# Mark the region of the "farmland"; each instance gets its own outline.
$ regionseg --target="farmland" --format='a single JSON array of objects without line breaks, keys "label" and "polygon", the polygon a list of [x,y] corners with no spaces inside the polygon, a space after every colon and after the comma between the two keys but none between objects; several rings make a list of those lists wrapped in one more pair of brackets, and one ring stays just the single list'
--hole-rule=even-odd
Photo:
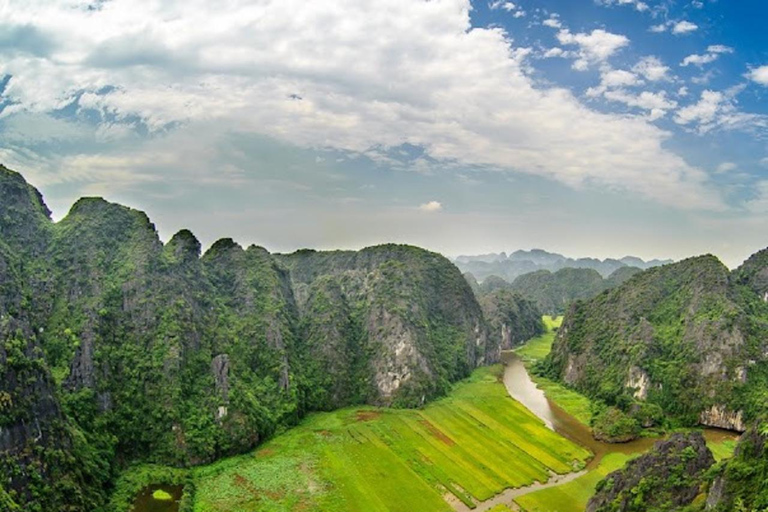
[{"label": "farmland", "polygon": [[449,396],[420,410],[388,410],[365,407],[311,415],[299,426],[273,439],[253,454],[228,459],[195,471],[196,489],[195,512],[232,512],[258,509],[267,512],[298,510],[346,511],[351,510],[382,511],[394,510],[451,511],[451,502],[460,501],[467,505],[490,498],[507,488],[525,486],[537,481],[547,481],[551,472],[563,474],[583,466],[589,452],[546,428],[539,419],[509,397],[499,379],[503,367],[496,366],[475,371],[471,378],[457,385]]}]

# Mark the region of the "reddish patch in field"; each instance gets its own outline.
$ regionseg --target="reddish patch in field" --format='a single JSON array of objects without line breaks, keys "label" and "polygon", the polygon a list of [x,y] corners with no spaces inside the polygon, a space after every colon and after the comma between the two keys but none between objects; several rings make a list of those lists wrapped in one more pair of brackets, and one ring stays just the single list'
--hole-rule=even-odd
[{"label": "reddish patch in field", "polygon": [[272,449],[266,448],[256,452],[255,456],[260,458],[262,457],[266,457],[274,454],[274,450]]},{"label": "reddish patch in field", "polygon": [[245,478],[239,474],[234,474],[234,481],[236,485],[253,495],[254,497],[265,496],[273,500],[278,501],[284,499],[286,493],[266,490],[261,491],[257,489]]},{"label": "reddish patch in field", "polygon": [[324,437],[328,437],[332,436],[332,432],[328,430],[321,430],[317,431],[317,433]]},{"label": "reddish patch in field", "polygon": [[451,446],[455,445],[455,442],[426,419],[422,419],[420,422],[429,432],[433,436],[441,441],[446,445]]},{"label": "reddish patch in field", "polygon": [[357,411],[356,416],[356,420],[359,422],[364,422],[371,421],[380,417],[380,413],[373,411]]}]

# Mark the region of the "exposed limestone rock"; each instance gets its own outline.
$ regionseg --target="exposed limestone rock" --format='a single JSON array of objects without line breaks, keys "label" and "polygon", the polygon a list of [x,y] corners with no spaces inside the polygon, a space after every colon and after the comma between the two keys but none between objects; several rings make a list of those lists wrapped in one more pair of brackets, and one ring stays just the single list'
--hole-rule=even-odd
[{"label": "exposed limestone rock", "polygon": [[637,367],[634,366],[630,368],[629,376],[626,385],[626,387],[634,389],[633,395],[636,399],[643,400],[647,398],[648,391],[650,384],[650,379],[645,371]]},{"label": "exposed limestone rock", "polygon": [[701,412],[699,420],[701,424],[706,426],[742,432],[746,431],[746,425],[744,421],[744,416],[743,411],[731,411],[725,405],[717,404]]},{"label": "exposed limestone rock", "polygon": [[229,398],[229,356],[226,354],[220,354],[213,358],[211,364],[211,368],[214,379],[216,390],[224,402],[228,402]]}]

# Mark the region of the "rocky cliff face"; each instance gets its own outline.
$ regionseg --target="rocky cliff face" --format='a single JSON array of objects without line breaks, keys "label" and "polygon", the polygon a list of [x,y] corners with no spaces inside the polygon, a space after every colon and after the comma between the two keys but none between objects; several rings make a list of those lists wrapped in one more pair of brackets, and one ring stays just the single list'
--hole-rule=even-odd
[{"label": "rocky cliff face", "polygon": [[483,296],[480,300],[482,309],[492,335],[500,338],[500,349],[505,350],[510,349],[544,332],[541,312],[535,303],[517,294],[505,289],[500,289]]},{"label": "rocky cliff face", "polygon": [[413,247],[389,245],[352,252],[301,251],[290,255],[274,255],[257,246],[243,248],[230,239],[220,240],[201,256],[201,246],[192,233],[183,229],[164,245],[146,214],[96,198],[80,199],[61,222],[53,224],[39,193],[16,174],[0,166],[0,466],[5,487],[0,502],[9,496],[26,510],[95,510],[104,490],[96,473],[109,478],[113,463],[135,459],[181,464],[196,464],[250,448],[277,429],[292,424],[308,411],[361,403],[414,406],[446,392],[452,382],[468,375],[472,368],[498,360],[499,338],[489,337],[480,306],[459,271],[443,256]]},{"label": "rocky cliff face", "polygon": [[703,256],[643,272],[616,289],[606,292],[587,302],[577,303],[571,307],[558,334],[548,362],[550,373],[574,387],[611,404],[627,404],[634,399],[654,403],[689,424],[701,424],[743,431],[746,421],[759,413],[762,407],[757,391],[764,385],[768,359],[768,342],[764,336],[768,322],[768,310],[752,280],[745,284],[741,269],[732,273],[713,256]]},{"label": "rocky cliff face", "polygon": [[714,458],[701,434],[675,434],[668,440],[658,442],[650,452],[630,461],[623,469],[614,472],[598,483],[596,493],[590,500],[587,506],[586,512],[644,512],[650,510],[670,510],[690,504],[700,492],[704,479],[704,474],[715,462]]}]

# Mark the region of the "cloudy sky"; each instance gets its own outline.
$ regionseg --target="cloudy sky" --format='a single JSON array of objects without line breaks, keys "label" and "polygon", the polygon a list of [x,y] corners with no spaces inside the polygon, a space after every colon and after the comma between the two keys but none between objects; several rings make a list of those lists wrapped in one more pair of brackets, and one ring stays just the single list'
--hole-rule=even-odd
[{"label": "cloudy sky", "polygon": [[21,172],[42,191],[57,220],[63,217],[77,196],[100,195],[147,211],[165,240],[181,227],[191,228],[206,246],[223,235],[281,252],[302,248],[355,248],[388,241],[413,243],[452,255],[540,247],[577,256],[682,257],[711,251],[732,266],[768,243],[768,5],[762,0],[311,0],[62,0],[0,0],[0,162]]}]

